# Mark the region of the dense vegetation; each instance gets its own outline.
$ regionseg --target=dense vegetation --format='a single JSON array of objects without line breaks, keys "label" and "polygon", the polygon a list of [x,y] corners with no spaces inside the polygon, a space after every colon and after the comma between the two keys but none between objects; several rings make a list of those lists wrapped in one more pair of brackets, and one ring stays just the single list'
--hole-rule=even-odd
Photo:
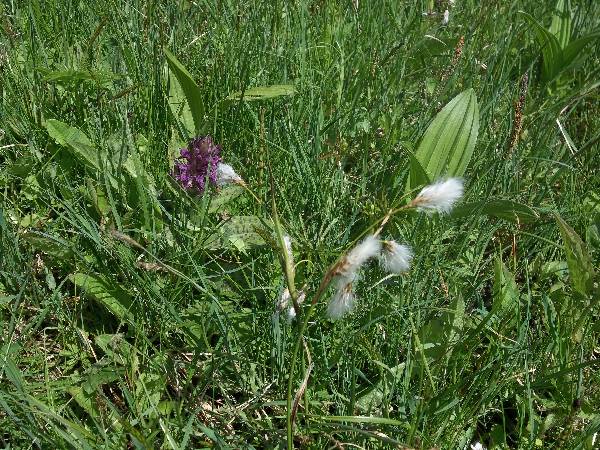
[{"label": "dense vegetation", "polygon": [[[593,0],[525,1],[217,1],[126,1],[4,0],[0,8],[0,442],[6,448],[278,448],[293,445],[300,448],[469,448],[478,441],[488,448],[598,448],[600,440],[600,288],[600,200],[599,3]],[[381,237],[411,245],[413,255],[410,272],[390,276],[376,264],[366,265],[355,287],[357,308],[338,321],[326,316],[331,287],[310,307],[329,268],[396,207],[402,211],[387,218]],[[221,156],[246,182],[198,191],[184,190],[173,175],[174,160],[194,135],[208,135],[222,147]],[[423,214],[406,207],[423,186],[449,176],[464,178],[465,194],[450,214]],[[288,320],[279,299],[287,286],[293,295],[307,294],[295,320]],[[291,254],[285,250],[284,235],[291,237]]]}]

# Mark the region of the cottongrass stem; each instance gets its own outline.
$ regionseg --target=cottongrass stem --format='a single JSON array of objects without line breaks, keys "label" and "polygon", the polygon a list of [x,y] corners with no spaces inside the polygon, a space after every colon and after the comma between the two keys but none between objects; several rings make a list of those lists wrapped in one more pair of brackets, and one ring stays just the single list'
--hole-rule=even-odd
[{"label": "cottongrass stem", "polygon": [[463,181],[458,178],[449,178],[449,179],[437,182],[424,188],[412,202],[412,206],[416,207],[420,211],[431,213],[437,212],[442,214],[450,212],[454,205],[463,195],[464,190]]}]

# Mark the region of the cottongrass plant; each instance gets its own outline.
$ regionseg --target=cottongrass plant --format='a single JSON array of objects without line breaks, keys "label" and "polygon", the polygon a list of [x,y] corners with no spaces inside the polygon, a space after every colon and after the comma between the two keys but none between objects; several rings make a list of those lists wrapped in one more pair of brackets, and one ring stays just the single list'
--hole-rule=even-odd
[{"label": "cottongrass plant", "polygon": [[[288,380],[287,401],[287,441],[289,449],[293,448],[293,429],[298,403],[307,385],[304,381],[295,396],[292,396],[294,373],[300,348],[304,339],[303,335],[311,316],[320,300],[330,285],[334,286],[335,292],[328,302],[326,312],[328,318],[335,321],[343,318],[354,309],[357,299],[354,288],[359,280],[362,269],[370,260],[377,258],[382,268],[391,274],[401,274],[407,272],[410,268],[413,257],[413,252],[408,244],[400,244],[394,240],[381,240],[379,237],[391,217],[398,213],[412,209],[429,214],[448,214],[464,193],[463,180],[456,178],[449,178],[434,183],[422,189],[414,199],[403,206],[393,208],[383,217],[377,230],[369,233],[370,229],[365,231],[366,236],[356,245],[344,254],[326,271],[306,313],[298,324],[298,336],[293,350]],[[288,282],[292,280],[288,287],[294,291],[291,258],[291,240],[279,232],[284,255],[283,260]],[[278,304],[284,304],[287,308],[293,296],[284,292],[286,300],[280,300]],[[302,310],[296,301],[294,316]],[[279,230],[278,218],[276,224]]]}]

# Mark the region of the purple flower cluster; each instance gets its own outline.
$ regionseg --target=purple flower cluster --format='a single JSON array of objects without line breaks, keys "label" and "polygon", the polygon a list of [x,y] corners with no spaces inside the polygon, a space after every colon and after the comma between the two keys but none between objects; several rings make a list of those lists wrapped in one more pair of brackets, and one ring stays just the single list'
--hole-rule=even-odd
[{"label": "purple flower cluster", "polygon": [[172,175],[181,185],[184,189],[201,193],[203,192],[206,186],[206,180],[216,185],[217,179],[217,170],[218,166],[221,161],[221,146],[214,144],[212,138],[208,136],[199,136],[191,140],[186,148],[182,148],[180,151],[181,158],[175,162],[175,166],[173,170]]}]

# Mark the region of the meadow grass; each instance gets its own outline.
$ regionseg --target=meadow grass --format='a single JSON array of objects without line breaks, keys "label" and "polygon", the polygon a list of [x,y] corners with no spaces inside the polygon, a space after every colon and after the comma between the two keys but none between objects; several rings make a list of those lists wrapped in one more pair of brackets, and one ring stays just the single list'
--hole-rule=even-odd
[{"label": "meadow grass", "polygon": [[[455,0],[445,27],[441,19],[448,2],[374,1],[123,1],[5,0],[0,6],[0,326],[0,441],[5,448],[353,448],[468,448],[478,441],[488,448],[598,448],[600,440],[599,303],[598,272],[600,253],[600,137],[598,1],[571,1],[570,39],[593,35],[567,69],[549,80],[534,27],[520,9],[551,29],[555,2]],[[367,267],[357,288],[357,308],[342,320],[330,321],[324,312],[332,290],[325,291],[299,340],[300,319],[288,323],[275,307],[286,280],[274,228],[292,237],[296,284],[312,298],[326,270],[395,204],[404,202],[412,157],[432,119],[454,96],[472,87],[479,105],[479,134],[466,172],[464,204],[481,203],[454,215],[407,214],[391,218],[381,236],[411,244],[414,255],[408,274],[389,277],[374,265]],[[192,75],[198,87],[206,132],[223,147],[223,157],[243,178],[252,194],[238,186],[197,196],[180,188],[170,175],[174,158],[190,137],[173,101],[181,98],[163,50],[169,49]],[[225,100],[230,94],[269,85],[293,85],[295,93],[261,101]],[[288,383],[294,345],[300,348],[292,381],[292,395],[308,380],[299,402],[292,442],[287,441]],[[56,138],[61,122],[80,130],[75,146]]]}]

